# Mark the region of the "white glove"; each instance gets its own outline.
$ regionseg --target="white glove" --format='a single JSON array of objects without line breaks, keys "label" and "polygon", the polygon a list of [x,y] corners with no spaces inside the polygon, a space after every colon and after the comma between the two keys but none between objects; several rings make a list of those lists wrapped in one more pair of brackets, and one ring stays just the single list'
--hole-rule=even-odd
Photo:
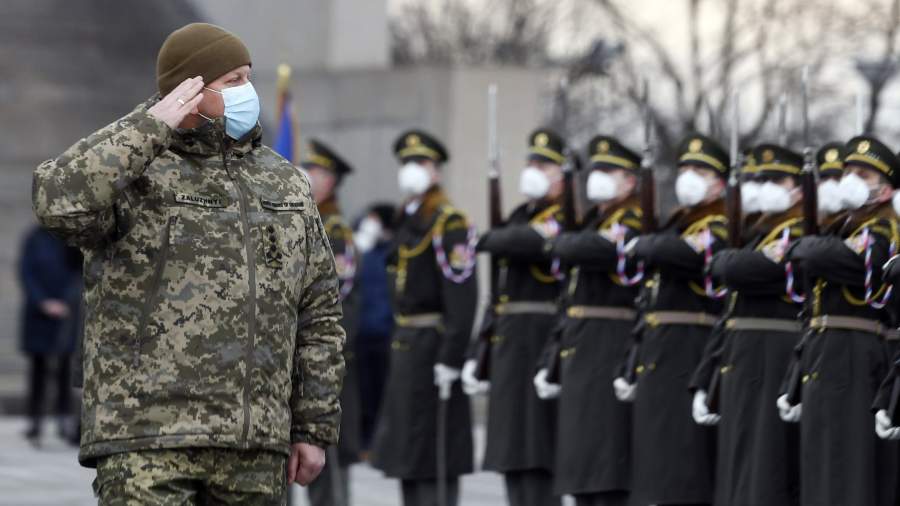
[{"label": "white glove", "polygon": [[633,254],[634,250],[637,245],[639,241],[640,237],[634,237],[625,245],[623,250],[625,254],[629,255]]},{"label": "white glove", "polygon": [[558,384],[547,382],[547,376],[548,372],[547,368],[543,368],[538,371],[533,380],[533,382],[538,397],[543,400],[548,400],[558,398],[562,387]]},{"label": "white glove", "polygon": [[891,419],[885,410],[879,410],[875,416],[875,432],[881,439],[890,440],[900,440],[900,427],[894,426]]},{"label": "white glove", "polygon": [[789,403],[787,393],[778,398],[776,402],[779,412],[780,418],[785,422],[792,423],[796,423],[800,421],[802,413],[802,403],[794,406]]},{"label": "white glove", "polygon": [[466,361],[462,369],[461,378],[463,391],[469,396],[487,393],[490,388],[490,383],[487,381],[482,381],[476,378],[475,374],[478,366],[476,360],[472,359]]},{"label": "white glove", "polygon": [[718,413],[710,413],[707,403],[707,392],[704,390],[697,390],[694,395],[692,405],[692,415],[694,420],[698,425],[709,426],[714,426],[720,421],[721,417]]},{"label": "white glove", "polygon": [[439,395],[442,400],[446,400],[450,398],[451,394],[451,388],[453,383],[460,378],[460,370],[439,363],[434,365],[434,383],[439,389]]},{"label": "white glove", "polygon": [[636,396],[637,385],[629,383],[622,377],[618,377],[613,381],[613,386],[616,398],[620,401],[625,402],[633,402]]}]

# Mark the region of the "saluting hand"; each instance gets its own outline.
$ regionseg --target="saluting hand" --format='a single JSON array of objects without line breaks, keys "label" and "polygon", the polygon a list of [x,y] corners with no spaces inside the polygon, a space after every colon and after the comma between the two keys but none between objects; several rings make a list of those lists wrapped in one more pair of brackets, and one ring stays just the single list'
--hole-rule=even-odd
[{"label": "saluting hand", "polygon": [[165,123],[171,128],[177,128],[187,115],[199,113],[198,106],[203,98],[201,91],[204,84],[201,76],[187,79],[181,83],[177,87],[155,104],[148,109],[148,114]]}]

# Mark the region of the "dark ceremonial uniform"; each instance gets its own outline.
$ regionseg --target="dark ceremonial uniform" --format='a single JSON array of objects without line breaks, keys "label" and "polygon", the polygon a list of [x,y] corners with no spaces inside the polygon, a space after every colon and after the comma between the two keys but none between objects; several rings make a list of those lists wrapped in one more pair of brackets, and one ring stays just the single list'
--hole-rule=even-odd
[{"label": "dark ceremonial uniform", "polygon": [[[340,399],[342,411],[339,442],[336,451],[329,449],[326,459],[326,465],[319,477],[308,487],[310,502],[313,506],[346,506],[350,504],[349,475],[349,466],[359,461],[361,430],[361,416],[358,377],[354,354],[358,325],[358,297],[353,288],[358,261],[353,241],[352,230],[347,224],[340,211],[336,195],[317,205],[334,257],[338,276],[343,313],[341,324],[347,335],[344,353],[346,371]],[[332,171],[337,179],[335,190],[346,175],[353,172],[353,168],[332,149],[320,141],[311,139],[302,164],[308,171],[312,166]]]},{"label": "dark ceremonial uniform", "polygon": [[[691,414],[692,397],[687,387],[692,373],[700,360],[721,307],[719,291],[704,274],[709,258],[726,244],[727,232],[722,199],[677,211],[659,233],[642,237],[634,248],[635,257],[644,261],[651,274],[645,285],[644,313],[636,336],[639,341],[638,361],[634,366],[637,379],[637,394],[633,407],[633,468],[632,505],[661,504],[709,503],[712,498],[714,459],[714,430],[694,424]],[[723,178],[727,176],[729,161],[723,149],[711,139],[692,134],[683,142],[680,150],[679,165],[692,165],[712,169]]]},{"label": "dark ceremonial uniform", "polygon": [[[475,235],[466,216],[451,206],[439,186],[433,188],[403,209],[396,232],[396,251],[389,266],[394,275],[394,305],[396,328],[391,344],[390,369],[373,444],[373,465],[389,476],[402,480],[403,503],[407,506],[437,504],[437,482],[438,389],[434,384],[434,366],[439,363],[450,367],[461,368],[470,339],[477,301],[477,279],[475,275]],[[448,483],[448,505],[453,506],[457,501],[458,477],[473,470],[471,422],[469,402],[457,382],[453,386],[447,409],[446,460]],[[447,159],[446,152],[437,141],[424,132],[409,132],[400,137],[394,150],[402,163],[417,157],[427,157],[440,164]]]},{"label": "dark ceremonial uniform", "polygon": [[[862,207],[850,213],[833,235],[803,237],[791,251],[788,258],[804,271],[808,281],[807,292],[811,298],[809,327],[805,334],[801,363],[802,376],[801,461],[801,504],[810,506],[860,504],[874,505],[893,504],[896,479],[896,449],[876,437],[870,406],[880,382],[887,372],[888,358],[884,342],[886,313],[877,307],[886,288],[880,283],[881,269],[897,239],[897,223],[891,206],[889,202]],[[855,165],[878,171],[895,185],[900,161],[882,144],[873,138],[860,136],[849,141],[845,150],[845,171]],[[868,270],[870,282],[866,283]]]},{"label": "dark ceremonial uniform", "polygon": [[[555,489],[557,493],[574,495],[577,506],[626,505],[631,482],[631,406],[617,401],[609,387],[630,337],[636,316],[634,302],[643,273],[635,268],[636,261],[625,257],[624,246],[641,231],[641,211],[636,198],[630,197],[601,210],[595,207],[585,218],[581,230],[563,234],[553,242],[553,253],[567,269],[559,342],[560,382]],[[621,169],[636,170],[640,165],[640,157],[612,137],[598,136],[590,141],[588,155],[593,170]]]},{"label": "dark ceremonial uniform", "polygon": [[[798,204],[783,212],[762,215],[746,234],[754,236],[743,248],[723,250],[714,257],[712,267],[713,278],[722,280],[729,290],[728,306],[722,328],[721,354],[716,365],[719,369],[719,412],[715,498],[715,505],[748,506],[761,504],[791,506],[799,503],[799,432],[796,426],[782,422],[775,407],[783,376],[801,332],[799,317],[801,284],[787,294],[785,254],[791,242],[802,236],[802,206]],[[766,181],[799,176],[803,161],[802,156],[779,146],[764,144],[754,148],[755,177]]]},{"label": "dark ceremonial uniform", "polygon": [[[560,498],[553,495],[552,478],[556,429],[556,401],[539,399],[532,385],[534,369],[548,340],[555,321],[561,278],[557,261],[551,260],[544,247],[545,240],[556,236],[564,221],[560,205],[545,198],[524,203],[515,209],[503,225],[486,233],[479,242],[478,250],[492,255],[498,263],[497,302],[484,319],[491,335],[490,382],[486,451],[482,468],[504,473],[509,503],[518,506],[560,504]],[[565,141],[557,134],[547,129],[538,129],[529,136],[529,160],[563,164]]]}]

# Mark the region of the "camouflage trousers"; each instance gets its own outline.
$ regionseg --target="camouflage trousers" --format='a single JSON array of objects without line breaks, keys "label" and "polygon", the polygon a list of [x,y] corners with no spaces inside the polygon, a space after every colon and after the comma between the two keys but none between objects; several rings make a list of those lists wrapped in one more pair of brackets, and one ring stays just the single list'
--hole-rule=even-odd
[{"label": "camouflage trousers", "polygon": [[97,477],[92,485],[100,506],[173,505],[261,505],[282,506],[286,504],[287,493],[286,476],[286,456],[269,451],[208,448],[186,448],[138,451],[116,454],[101,458],[97,464]]}]

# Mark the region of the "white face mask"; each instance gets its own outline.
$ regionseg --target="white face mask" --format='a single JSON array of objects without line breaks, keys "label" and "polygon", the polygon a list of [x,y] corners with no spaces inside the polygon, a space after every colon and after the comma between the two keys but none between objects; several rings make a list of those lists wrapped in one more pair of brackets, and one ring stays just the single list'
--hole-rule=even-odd
[{"label": "white face mask", "polygon": [[603,203],[612,200],[617,196],[619,188],[617,180],[605,172],[598,170],[594,170],[590,174],[587,180],[586,187],[587,198],[596,203]]},{"label": "white face mask", "polygon": [[741,197],[742,211],[746,214],[760,212],[760,204],[759,199],[760,195],[761,183],[754,181],[749,181],[741,184]]},{"label": "white face mask", "polygon": [[694,206],[700,203],[705,198],[709,188],[708,182],[701,176],[692,170],[688,170],[677,177],[675,189],[678,202],[683,206],[688,207]]},{"label": "white face mask", "polygon": [[843,204],[840,195],[839,184],[838,180],[833,179],[829,179],[822,182],[818,187],[818,208],[820,212],[827,214],[833,214],[843,210]]},{"label": "white face mask", "polygon": [[521,171],[519,187],[521,194],[530,199],[537,199],[545,197],[549,191],[551,184],[550,180],[543,171],[533,167],[527,167]]},{"label": "white face mask", "polygon": [[787,189],[773,182],[766,182],[760,187],[759,200],[759,207],[761,212],[768,213],[777,213],[785,211],[790,207],[791,201],[791,192]]},{"label": "white face mask", "polygon": [[431,179],[428,170],[420,164],[413,162],[409,162],[402,167],[398,173],[398,185],[401,192],[405,198],[417,196],[424,194],[428,189],[431,184]]},{"label": "white face mask", "polygon": [[894,210],[896,214],[900,215],[900,191],[895,191],[892,198],[892,205]]},{"label": "white face mask", "polygon": [[844,209],[853,210],[860,208],[868,202],[871,191],[867,183],[860,177],[853,173],[848,173],[844,175],[839,184],[839,194]]},{"label": "white face mask", "polygon": [[360,251],[366,252],[372,249],[380,237],[382,232],[382,226],[379,220],[371,217],[366,217],[361,222],[357,231],[353,236],[354,242]]}]

